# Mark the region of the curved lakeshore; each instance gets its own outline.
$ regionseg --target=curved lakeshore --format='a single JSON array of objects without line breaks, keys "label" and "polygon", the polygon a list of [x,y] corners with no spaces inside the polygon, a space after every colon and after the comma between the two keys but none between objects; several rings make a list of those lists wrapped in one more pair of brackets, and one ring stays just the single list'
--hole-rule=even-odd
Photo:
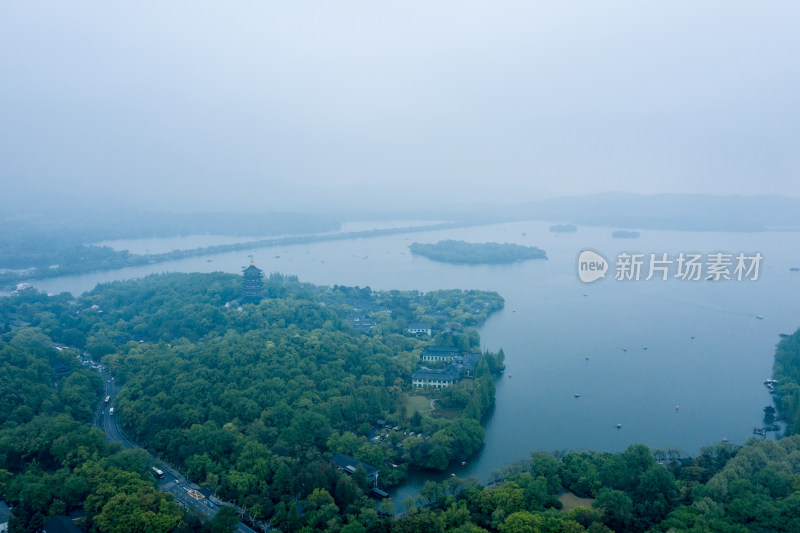
[{"label": "curved lakeshore", "polygon": [[[771,400],[762,380],[771,374],[773,349],[778,333],[795,331],[796,290],[800,281],[788,267],[799,264],[797,254],[786,255],[787,240],[798,236],[781,232],[761,234],[738,233],[648,232],[641,244],[652,249],[760,249],[766,256],[783,258],[757,283],[724,287],[713,284],[601,284],[587,288],[574,278],[574,244],[548,231],[548,222],[523,222],[383,237],[292,245],[250,250],[264,270],[290,272],[305,281],[322,285],[341,284],[379,289],[422,290],[469,287],[495,291],[505,296],[505,308],[493,314],[479,329],[482,346],[494,351],[502,347],[508,355],[506,377],[496,380],[496,404],[481,421],[486,434],[483,448],[463,466],[459,462],[443,473],[418,472],[392,493],[397,503],[418,492],[427,480],[455,475],[489,480],[492,472],[515,460],[528,457],[530,450],[585,449],[622,452],[629,442],[641,442],[654,447],[679,446],[692,455],[711,442],[726,438],[735,443],[744,443],[760,423],[760,409]],[[407,253],[408,243],[425,238],[440,240],[510,241],[523,245],[540,242],[548,251],[549,260],[465,267],[429,261]],[[34,282],[39,289],[56,294],[66,290],[78,294],[102,282],[141,277],[156,272],[240,272],[245,260],[238,251],[213,256],[211,264],[201,257]],[[581,237],[603,252],[612,252],[620,245],[605,228],[581,227]],[[726,368],[725,379],[719,378],[718,368]],[[752,320],[755,315],[766,316],[766,320]],[[530,409],[537,405],[547,405],[548,409]]]}]

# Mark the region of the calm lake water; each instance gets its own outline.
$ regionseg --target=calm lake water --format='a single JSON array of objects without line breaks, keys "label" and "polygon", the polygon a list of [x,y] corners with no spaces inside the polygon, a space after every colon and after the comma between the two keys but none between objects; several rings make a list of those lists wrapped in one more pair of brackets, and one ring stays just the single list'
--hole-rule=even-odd
[{"label": "calm lake water", "polygon": [[[792,333],[800,323],[800,273],[788,269],[800,265],[800,232],[738,233],[643,231],[639,240],[611,239],[612,228],[580,228],[576,234],[550,234],[547,223],[532,221],[432,232],[268,248],[35,282],[41,291],[81,293],[94,287],[96,283],[144,276],[155,272],[239,272],[251,252],[260,269],[298,275],[301,280],[315,283],[369,286],[375,289],[410,289],[467,288],[495,290],[506,299],[505,309],[491,317],[480,330],[484,346],[490,350],[505,349],[507,370],[497,383],[496,408],[485,418],[485,447],[464,466],[457,466],[440,475],[416,474],[393,494],[396,503],[415,493],[426,479],[443,479],[452,473],[486,480],[492,471],[529,455],[530,450],[580,449],[621,452],[629,443],[678,447],[690,455],[724,438],[742,444],[761,421],[762,408],[772,402],[762,382],[771,375],[773,351],[781,333]],[[588,246],[613,261],[619,251],[676,254],[680,252],[761,252],[764,258],[759,281],[681,281],[619,282],[609,278],[587,286],[576,278],[576,254]],[[498,266],[461,266],[437,263],[409,254],[410,242],[433,242],[449,238],[477,242],[492,241],[534,245],[546,250],[549,260]]]},{"label": "calm lake water", "polygon": [[[290,234],[251,236],[237,236],[202,234],[195,234],[164,238],[118,239],[91,243],[96,246],[107,246],[119,251],[126,250],[136,255],[166,253],[176,250],[185,250],[212,246],[232,244],[269,239],[299,236],[301,234]],[[339,230],[330,232],[319,233],[316,235],[321,235],[403,227],[413,227],[437,224],[443,221],[405,220],[372,222],[367,221],[349,222],[343,222]]]}]

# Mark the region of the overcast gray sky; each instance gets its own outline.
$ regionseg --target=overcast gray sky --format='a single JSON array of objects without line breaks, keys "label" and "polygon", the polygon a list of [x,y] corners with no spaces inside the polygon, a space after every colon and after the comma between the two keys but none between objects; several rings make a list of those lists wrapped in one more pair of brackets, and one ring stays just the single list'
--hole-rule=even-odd
[{"label": "overcast gray sky", "polygon": [[0,178],[6,199],[54,196],[108,198],[154,207],[184,206],[260,209],[300,208],[342,202],[378,205],[525,201],[544,196],[612,191],[800,195],[800,62],[799,1],[615,1],[456,1],[356,2],[65,2],[7,1],[0,4]]}]

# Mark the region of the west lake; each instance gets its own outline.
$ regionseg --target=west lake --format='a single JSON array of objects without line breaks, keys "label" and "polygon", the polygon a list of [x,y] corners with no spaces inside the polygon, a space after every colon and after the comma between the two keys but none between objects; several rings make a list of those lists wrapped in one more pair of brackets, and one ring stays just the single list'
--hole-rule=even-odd
[{"label": "west lake", "polygon": [[[440,474],[415,474],[392,495],[398,504],[418,490],[424,480],[473,475],[485,481],[495,469],[528,456],[530,450],[574,449],[620,451],[632,442],[657,447],[673,446],[693,455],[702,447],[724,439],[743,444],[761,424],[762,408],[772,401],[762,381],[771,376],[774,347],[781,333],[792,333],[800,323],[800,273],[788,270],[800,265],[800,232],[741,233],[642,231],[639,239],[612,239],[613,228],[580,227],[577,233],[550,233],[545,222],[531,221],[466,228],[268,248],[32,282],[38,289],[54,293],[68,291],[78,294],[104,282],[140,277],[157,272],[240,272],[252,252],[257,266],[268,272],[279,271],[312,283],[369,286],[375,289],[419,289],[457,288],[495,290],[505,298],[506,308],[492,316],[480,329],[483,345],[490,350],[505,349],[507,370],[497,381],[496,407],[485,418],[485,447],[463,467],[459,465]],[[763,257],[758,281],[614,281],[613,260],[620,251],[677,255],[681,252],[761,253]],[[466,266],[438,263],[408,253],[410,242],[435,242],[442,239],[507,242],[542,247],[550,258],[506,265]],[[577,254],[584,248],[594,249],[613,262],[607,278],[591,284],[580,283],[576,273]]]}]

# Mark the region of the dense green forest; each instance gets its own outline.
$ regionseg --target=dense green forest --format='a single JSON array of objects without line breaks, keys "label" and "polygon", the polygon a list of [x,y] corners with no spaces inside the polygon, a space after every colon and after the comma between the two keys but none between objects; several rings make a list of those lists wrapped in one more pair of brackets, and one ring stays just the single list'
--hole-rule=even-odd
[{"label": "dense green forest", "polygon": [[787,434],[800,434],[800,329],[793,334],[780,339],[776,349],[773,372],[773,378],[779,382],[774,389],[775,401],[779,416],[787,423]]},{"label": "dense green forest", "polygon": [[531,259],[546,259],[546,253],[539,248],[507,243],[469,243],[464,241],[446,240],[431,244],[419,243],[415,242],[410,245],[410,249],[413,254],[420,255],[429,259],[437,261],[460,264],[492,264],[509,263]]},{"label": "dense green forest", "polygon": [[[412,504],[415,510],[391,524],[391,532],[436,531],[485,531],[543,533],[600,532],[669,532],[686,531],[699,532],[800,531],[800,436],[792,436],[776,442],[751,440],[741,448],[725,443],[704,448],[695,459],[682,459],[667,451],[652,450],[642,445],[630,445],[623,454],[576,452],[548,454],[534,451],[529,460],[511,465],[496,475],[500,480],[492,486],[482,487],[474,480],[451,479],[441,483],[427,483]],[[584,504],[565,510],[559,497],[564,489],[584,498]]]},{"label": "dense green forest", "polygon": [[[409,377],[426,345],[449,344],[477,352],[480,341],[474,328],[503,303],[497,294],[478,291],[374,291],[367,287],[318,287],[275,273],[266,280],[267,299],[256,305],[238,305],[239,277],[225,274],[173,274],[102,285],[80,298],[27,291],[0,301],[0,495],[14,505],[12,532],[34,531],[50,516],[83,506],[85,531],[228,531],[237,518],[220,513],[215,523],[201,526],[196,517],[183,515],[170,496],[158,491],[145,452],[124,451],[88,425],[103,386],[99,374],[81,367],[76,351],[53,344],[65,344],[103,359],[123,386],[116,405],[125,429],[150,450],[188,473],[190,477],[283,531],[380,532],[450,531],[546,532],[615,531],[800,531],[800,435],[777,441],[753,439],[742,447],[724,443],[704,448],[696,458],[681,457],[676,452],[632,445],[622,454],[587,452],[532,453],[530,458],[495,473],[489,487],[460,477],[425,485],[417,497],[405,502],[407,512],[393,518],[393,504],[368,499],[365,471],[346,476],[330,466],[331,455],[344,452],[379,468],[381,487],[397,483],[412,468],[441,469],[479,449],[484,436],[479,421],[494,396],[493,371],[503,364],[501,354],[481,353],[475,378],[429,394],[445,407],[444,413],[409,411]],[[776,397],[781,413],[796,433],[800,332],[781,340],[775,357]],[[440,332],[433,338],[406,335],[404,326],[413,321],[429,321]],[[352,315],[369,316],[374,325],[363,331],[350,326]],[[378,418],[399,430],[376,427]]]},{"label": "dense green forest", "polygon": [[[241,469],[233,478],[239,484],[254,480],[291,492],[304,482],[316,485],[296,501],[293,496],[274,505],[271,524],[284,531],[408,532],[425,531],[574,532],[587,531],[797,531],[800,527],[800,435],[776,442],[751,440],[742,448],[725,443],[705,448],[695,459],[682,459],[672,452],[632,445],[622,454],[579,452],[549,454],[539,452],[494,474],[496,482],[484,488],[476,480],[453,478],[441,483],[428,483],[408,505],[410,509],[403,517],[387,520],[362,494],[363,481],[339,475],[318,464],[320,478],[304,477],[297,480],[289,473],[270,472],[276,452],[247,442],[236,462]],[[15,505],[10,531],[35,531],[51,515],[82,505],[86,513],[82,526],[87,531],[129,532],[134,531],[197,531],[201,527],[194,517],[183,517],[170,496],[157,491],[149,475],[146,454],[107,444],[102,433],[88,427],[93,401],[100,389],[99,375],[76,367],[74,353],[54,351],[51,341],[35,328],[21,328],[6,337],[0,349],[3,415],[0,419],[0,493]],[[207,433],[206,452],[212,454],[227,443],[232,454],[239,444],[233,428],[223,426]],[[564,510],[559,496],[564,489],[585,498],[586,505]],[[363,444],[355,435],[342,436],[334,446],[356,453]],[[71,376],[57,379],[51,366],[60,363],[72,366]]]},{"label": "dense green forest", "polygon": [[[86,514],[81,523],[85,531],[124,533],[135,531],[170,532],[179,528],[183,531],[193,530],[171,497],[159,491],[149,473],[149,459],[143,451],[123,451],[118,445],[108,444],[103,433],[89,426],[102,386],[102,379],[97,373],[81,368],[73,351],[54,351],[52,341],[37,328],[19,328],[0,342],[0,495],[15,506],[9,526],[11,532],[38,531],[50,515],[63,514],[74,508],[83,508]],[[63,367],[69,368],[69,375],[59,377],[54,367],[65,373]]]},{"label": "dense green forest", "polygon": [[[465,460],[481,446],[484,433],[478,421],[494,400],[492,372],[499,363],[494,353],[481,354],[474,379],[465,380],[447,395],[447,413],[406,412],[409,378],[425,345],[445,343],[473,352],[481,345],[475,327],[504,303],[497,294],[479,291],[379,292],[357,287],[318,287],[276,274],[265,280],[268,297],[258,305],[238,305],[239,277],[225,274],[195,275],[175,274],[104,285],[78,299],[66,294],[50,297],[31,290],[0,301],[0,328],[7,332],[31,325],[61,343],[83,350],[104,361],[124,386],[115,405],[124,428],[147,448],[187,472],[191,478],[216,490],[221,498],[238,503],[258,519],[286,513],[291,499],[308,497],[315,489],[325,489],[342,508],[376,507],[364,497],[365,481],[338,475],[328,461],[334,453],[347,453],[379,468],[382,487],[399,483],[409,468],[444,469],[452,459]],[[442,332],[432,339],[405,335],[406,324],[424,319],[442,322]],[[367,332],[358,332],[344,318],[355,313],[369,314],[375,325]],[[401,428],[376,440],[375,425],[378,419]],[[435,391],[430,396],[445,398],[445,391]]]}]

